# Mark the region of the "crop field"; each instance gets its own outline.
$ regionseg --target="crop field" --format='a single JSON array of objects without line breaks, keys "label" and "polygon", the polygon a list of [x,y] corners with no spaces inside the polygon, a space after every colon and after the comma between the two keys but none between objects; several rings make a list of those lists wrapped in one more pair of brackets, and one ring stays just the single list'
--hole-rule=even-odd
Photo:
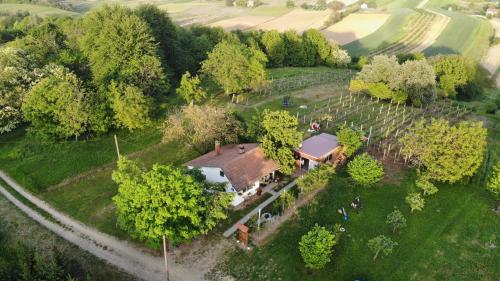
[{"label": "crop field", "polygon": [[337,23],[322,31],[329,40],[335,41],[342,45],[344,45],[356,40],[363,38],[371,34],[381,27],[386,22],[390,16],[390,14],[382,13],[352,13]]},{"label": "crop field", "polygon": [[255,26],[255,29],[270,30],[274,29],[282,32],[288,30],[296,30],[299,34],[306,30],[312,28],[320,29],[328,18],[331,12],[327,10],[321,11],[305,10],[300,8],[296,8],[290,12],[283,15],[274,19],[261,24]]},{"label": "crop field", "polygon": [[55,16],[73,16],[78,15],[78,13],[64,10],[52,7],[39,5],[25,4],[0,4],[0,12],[9,12],[11,13],[19,11],[27,11],[34,15],[42,17]]},{"label": "crop field", "polygon": [[212,26],[221,27],[226,30],[230,31],[237,30],[245,30],[253,28],[258,25],[273,19],[273,17],[265,16],[255,16],[243,15],[245,16],[240,16],[232,18],[226,19],[210,24]]},{"label": "crop field", "polygon": [[415,13],[412,9],[398,9],[391,11],[391,15],[383,25],[373,33],[359,40],[354,41],[343,46],[345,47],[352,56],[356,56],[367,55],[371,52],[377,49],[388,45],[398,40],[405,35],[402,27],[406,26],[409,20],[411,15]]},{"label": "crop field", "polygon": [[404,28],[405,34],[401,39],[391,44],[376,51],[372,52],[372,55],[382,54],[395,55],[401,53],[413,53],[422,51],[433,44],[441,33],[446,27],[450,19],[450,18],[438,13],[425,11],[418,11],[416,14],[412,15],[410,20]]}]

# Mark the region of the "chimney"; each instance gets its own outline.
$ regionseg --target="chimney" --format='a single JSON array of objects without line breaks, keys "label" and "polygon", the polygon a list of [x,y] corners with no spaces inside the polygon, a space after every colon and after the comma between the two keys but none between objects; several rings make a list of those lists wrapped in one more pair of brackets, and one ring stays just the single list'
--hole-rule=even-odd
[{"label": "chimney", "polygon": [[244,154],[245,152],[245,148],[243,144],[242,143],[239,147],[239,154]]},{"label": "chimney", "polygon": [[216,155],[220,155],[221,153],[221,146],[219,141],[215,141],[215,151]]}]

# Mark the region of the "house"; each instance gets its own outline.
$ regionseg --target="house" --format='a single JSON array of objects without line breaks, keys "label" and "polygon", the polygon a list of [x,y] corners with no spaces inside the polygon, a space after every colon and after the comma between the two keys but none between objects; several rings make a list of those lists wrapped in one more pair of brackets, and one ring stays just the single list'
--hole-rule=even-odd
[{"label": "house", "polygon": [[342,152],[341,146],[339,144],[336,136],[326,133],[321,133],[321,134],[313,136],[303,141],[299,148],[295,150],[297,160],[297,164],[301,169],[310,170],[315,168],[321,164],[328,161],[335,162],[343,157]]},{"label": "house", "polygon": [[487,17],[488,16],[495,16],[499,14],[499,9],[495,8],[488,8],[485,13]]},{"label": "house", "polygon": [[364,3],[360,5],[360,7],[363,11],[364,10],[368,9],[368,4],[366,3]]},{"label": "house", "polygon": [[262,150],[257,143],[235,144],[231,144],[222,146],[217,142],[214,149],[215,150],[190,161],[186,165],[189,169],[198,168],[205,176],[207,181],[214,183],[227,183],[226,188],[226,192],[230,192],[236,194],[231,205],[237,206],[247,198],[255,194],[260,186],[265,184],[274,179],[275,172],[280,167],[277,163],[267,158]]}]

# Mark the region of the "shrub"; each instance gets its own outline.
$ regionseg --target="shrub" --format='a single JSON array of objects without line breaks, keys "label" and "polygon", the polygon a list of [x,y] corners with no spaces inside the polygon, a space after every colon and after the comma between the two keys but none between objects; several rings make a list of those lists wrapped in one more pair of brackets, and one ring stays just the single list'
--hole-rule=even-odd
[{"label": "shrub", "polygon": [[366,153],[365,153],[356,157],[348,163],[348,172],[355,182],[365,186],[369,186],[374,184],[378,182],[383,178],[384,174],[383,166],[374,158]]},{"label": "shrub", "polygon": [[425,201],[420,194],[421,193],[414,192],[410,193],[406,196],[405,200],[410,206],[412,214],[414,210],[418,210],[419,211],[423,210],[425,203]]},{"label": "shrub", "polygon": [[301,193],[306,194],[311,192],[327,184],[330,177],[335,171],[334,166],[330,164],[324,164],[309,172],[304,176],[297,180],[297,185],[300,189]]},{"label": "shrub", "polygon": [[331,261],[331,257],[333,253],[333,247],[337,242],[338,235],[328,230],[324,227],[322,227],[315,225],[309,232],[302,237],[299,243],[299,249],[303,259],[306,267],[313,269],[322,269],[325,265]]},{"label": "shrub", "polygon": [[291,0],[287,0],[286,5],[287,8],[291,8],[295,7],[295,1]]},{"label": "shrub", "polygon": [[399,209],[395,209],[393,212],[389,213],[386,219],[386,223],[392,226],[393,230],[393,233],[397,231],[396,230],[406,227],[406,219],[402,213]]},{"label": "shrub", "polygon": [[494,195],[497,200],[499,200],[500,196],[500,162],[499,160],[495,166],[494,166],[490,176],[487,183],[487,190],[488,190]]}]

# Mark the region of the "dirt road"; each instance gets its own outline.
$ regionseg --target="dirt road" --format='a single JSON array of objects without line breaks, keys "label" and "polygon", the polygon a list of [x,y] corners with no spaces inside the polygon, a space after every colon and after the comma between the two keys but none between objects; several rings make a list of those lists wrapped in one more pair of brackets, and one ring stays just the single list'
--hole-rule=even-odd
[{"label": "dirt road", "polygon": [[[54,209],[46,203],[28,192],[3,172],[0,170],[0,178],[2,179],[17,192],[37,207],[49,214],[57,223],[52,222],[33,209],[17,199],[8,192],[4,187],[0,185],[0,192],[10,201],[28,216],[58,235],[70,242],[100,258],[141,279],[155,281],[165,280],[165,275],[163,267],[163,259],[147,253],[127,242],[116,239],[116,238],[100,232],[81,223],[61,213]],[[187,268],[175,263],[170,263],[170,280],[175,281],[192,281],[203,280],[204,272],[199,272],[193,268]]]}]

